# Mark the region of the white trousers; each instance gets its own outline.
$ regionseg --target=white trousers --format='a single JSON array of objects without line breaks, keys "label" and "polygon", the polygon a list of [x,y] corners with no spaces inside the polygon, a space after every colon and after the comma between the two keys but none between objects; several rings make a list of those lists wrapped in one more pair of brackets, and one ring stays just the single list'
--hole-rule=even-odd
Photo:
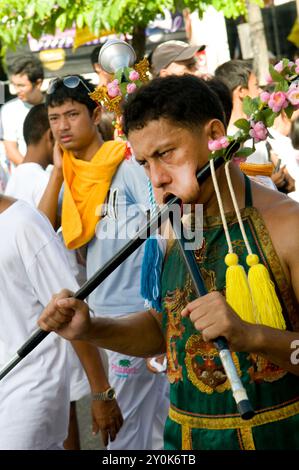
[{"label": "white trousers", "polygon": [[147,369],[145,359],[120,354],[110,351],[106,351],[108,356],[109,366],[109,377],[110,385],[115,388],[117,399],[124,418],[124,423],[115,440],[109,444],[108,450],[144,450],[163,449],[163,437],[165,421],[168,414],[169,406],[169,384],[165,374],[154,374]]}]

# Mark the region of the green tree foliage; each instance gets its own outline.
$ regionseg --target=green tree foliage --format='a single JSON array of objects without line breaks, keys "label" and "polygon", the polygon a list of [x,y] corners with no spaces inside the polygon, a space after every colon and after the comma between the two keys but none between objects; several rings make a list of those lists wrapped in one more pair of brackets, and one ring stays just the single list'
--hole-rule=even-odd
[{"label": "green tree foliage", "polygon": [[[56,29],[64,30],[71,27],[75,23],[78,28],[88,26],[90,30],[96,34],[103,30],[113,30],[120,33],[132,33],[136,27],[143,28],[160,13],[166,8],[172,11],[179,9],[187,8],[191,11],[197,10],[200,15],[211,5],[228,17],[236,17],[246,12],[245,0],[0,0],[0,40],[4,48],[13,47],[26,41],[29,33],[36,38],[47,33],[54,34]],[[250,0],[261,5],[263,0]]]}]

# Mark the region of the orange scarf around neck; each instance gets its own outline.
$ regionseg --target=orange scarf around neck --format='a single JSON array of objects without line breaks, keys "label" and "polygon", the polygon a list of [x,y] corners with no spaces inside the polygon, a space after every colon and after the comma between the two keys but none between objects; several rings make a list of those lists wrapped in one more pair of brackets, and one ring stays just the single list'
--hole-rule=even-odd
[{"label": "orange scarf around neck", "polygon": [[80,247],[89,242],[95,234],[95,228],[100,218],[98,214],[97,207],[104,203],[114,175],[118,167],[123,160],[126,146],[125,142],[107,141],[100,148],[93,157],[91,161],[86,161],[75,158],[72,152],[64,150],[63,157],[64,191],[62,210],[62,230],[65,243],[68,249],[75,249]]}]

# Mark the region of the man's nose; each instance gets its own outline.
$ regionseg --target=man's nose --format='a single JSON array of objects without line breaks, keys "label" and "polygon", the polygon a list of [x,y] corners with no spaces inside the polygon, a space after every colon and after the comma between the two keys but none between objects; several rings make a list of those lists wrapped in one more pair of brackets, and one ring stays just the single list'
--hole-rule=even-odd
[{"label": "man's nose", "polygon": [[69,129],[69,121],[67,117],[65,116],[61,116],[61,118],[59,120],[59,127],[58,125],[59,130],[62,130]]},{"label": "man's nose", "polygon": [[164,169],[162,165],[159,165],[155,163],[153,163],[150,168],[150,172],[149,176],[152,184],[155,188],[162,188],[165,184],[169,184],[171,179],[170,176],[166,170]]}]

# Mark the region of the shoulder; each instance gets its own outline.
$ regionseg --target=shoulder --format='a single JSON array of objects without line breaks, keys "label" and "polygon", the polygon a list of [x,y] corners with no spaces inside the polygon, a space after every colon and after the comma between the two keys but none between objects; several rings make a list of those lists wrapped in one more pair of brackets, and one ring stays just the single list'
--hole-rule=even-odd
[{"label": "shoulder", "polygon": [[267,188],[259,187],[254,190],[253,195],[254,205],[263,217],[265,223],[277,253],[283,264],[290,265],[295,257],[299,257],[299,204],[288,196],[276,191]]},{"label": "shoulder", "polygon": [[1,111],[2,115],[10,112],[17,108],[23,107],[23,105],[22,101],[17,98],[14,98],[3,105]]}]

